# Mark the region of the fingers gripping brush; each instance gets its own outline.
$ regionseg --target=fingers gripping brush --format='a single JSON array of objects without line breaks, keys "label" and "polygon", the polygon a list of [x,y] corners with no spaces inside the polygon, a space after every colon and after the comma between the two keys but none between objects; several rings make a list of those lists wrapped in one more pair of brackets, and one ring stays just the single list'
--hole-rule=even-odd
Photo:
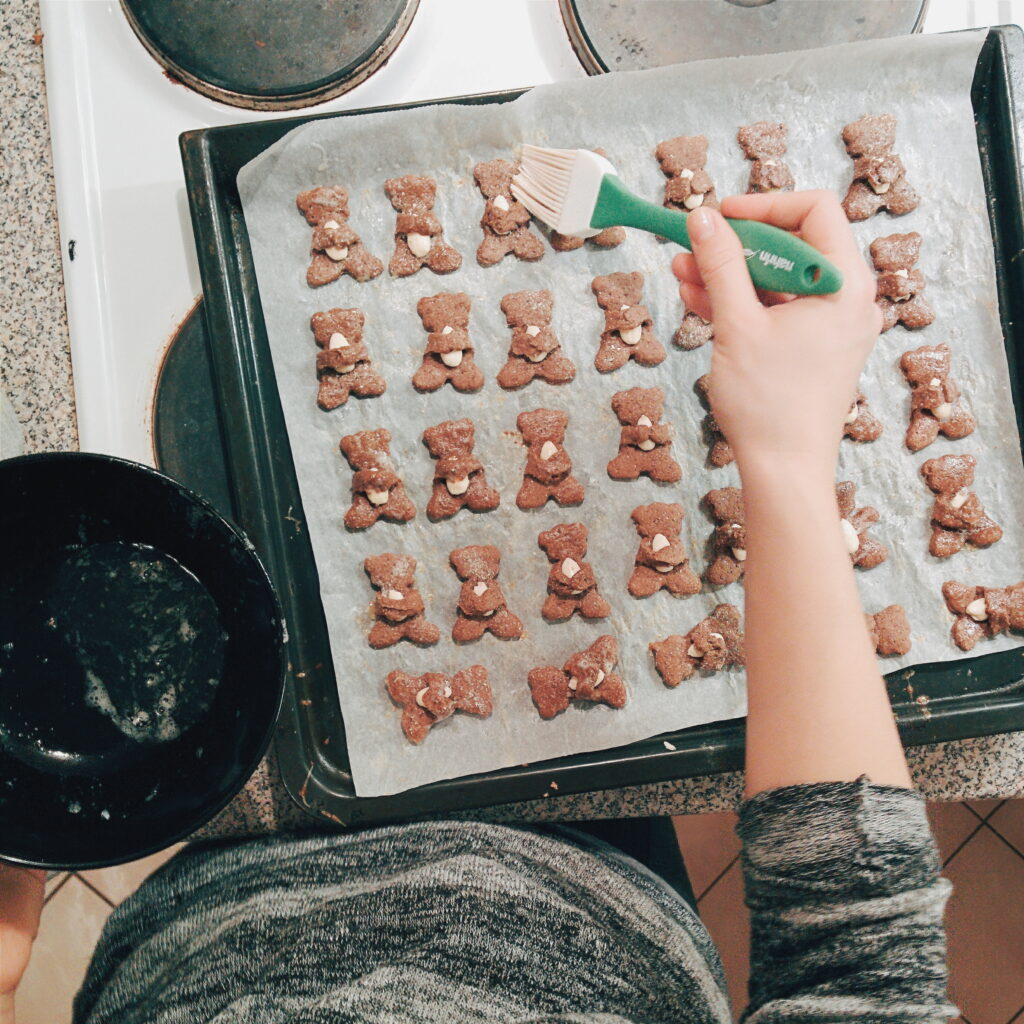
[{"label": "fingers gripping brush", "polygon": [[[608,160],[588,150],[554,149],[523,145],[520,168],[512,180],[512,193],[532,214],[561,234],[587,238],[611,226],[628,226],[655,233],[692,249],[687,228],[687,215],[639,198],[627,189]],[[803,295],[832,294],[840,289],[843,275],[821,253],[794,235],[782,229],[753,220],[726,219],[742,243],[750,276],[757,289]]]}]

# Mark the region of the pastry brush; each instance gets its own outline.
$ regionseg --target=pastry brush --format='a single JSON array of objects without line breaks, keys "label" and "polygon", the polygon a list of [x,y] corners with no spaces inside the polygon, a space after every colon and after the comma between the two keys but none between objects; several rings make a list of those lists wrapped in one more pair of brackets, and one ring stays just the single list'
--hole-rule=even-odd
[{"label": "pastry brush", "polygon": [[[655,233],[691,249],[686,214],[643,199],[629,191],[608,159],[585,149],[553,149],[524,144],[519,169],[512,180],[512,193],[532,214],[561,234],[588,238],[611,226],[628,226]],[[750,276],[757,289],[804,295],[832,294],[840,289],[843,275],[820,252],[790,232],[758,221],[739,219],[726,219],[742,243]]]}]

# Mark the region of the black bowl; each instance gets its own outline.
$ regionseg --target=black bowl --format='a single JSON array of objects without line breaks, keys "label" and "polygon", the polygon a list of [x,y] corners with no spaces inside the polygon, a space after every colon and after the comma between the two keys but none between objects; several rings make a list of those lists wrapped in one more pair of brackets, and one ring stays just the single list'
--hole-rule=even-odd
[{"label": "black bowl", "polygon": [[283,692],[286,634],[276,593],[250,542],[203,499],[149,467],[106,456],[61,452],[0,461],[0,859],[52,868],[97,867],[139,858],[183,838],[216,814],[242,787],[268,746]]}]

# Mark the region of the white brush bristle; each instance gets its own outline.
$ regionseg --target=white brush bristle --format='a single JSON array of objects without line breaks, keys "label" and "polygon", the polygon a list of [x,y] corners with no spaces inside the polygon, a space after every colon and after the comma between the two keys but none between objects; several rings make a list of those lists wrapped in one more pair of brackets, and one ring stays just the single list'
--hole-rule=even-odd
[{"label": "white brush bristle", "polygon": [[524,144],[522,148],[520,167],[512,180],[512,193],[533,215],[560,233],[585,238],[597,234],[599,230],[590,226],[601,183],[606,174],[616,174],[614,166],[606,159],[588,150],[576,149],[553,149]]}]

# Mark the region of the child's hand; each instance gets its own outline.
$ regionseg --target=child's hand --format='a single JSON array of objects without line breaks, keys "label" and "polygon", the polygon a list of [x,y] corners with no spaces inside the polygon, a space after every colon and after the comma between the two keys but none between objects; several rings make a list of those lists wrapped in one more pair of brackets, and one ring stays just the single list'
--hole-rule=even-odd
[{"label": "child's hand", "polygon": [[27,966],[32,945],[37,933],[44,897],[45,872],[0,862],[0,974],[0,1021],[8,1020],[3,1014],[10,1009],[10,1000]]},{"label": "child's hand", "polygon": [[701,207],[687,218],[694,253],[677,255],[671,267],[681,282],[680,293],[687,307],[715,323],[711,375],[714,414],[736,454],[738,465],[795,463],[833,474],[844,422],[856,393],[858,377],[882,325],[875,301],[875,281],[861,255],[839,202],[830,191],[733,196],[722,201],[722,213],[730,217],[760,220],[793,231],[831,260],[843,273],[844,285],[835,295],[803,297],[765,296],[763,306],[747,272],[740,241],[718,212]]}]

